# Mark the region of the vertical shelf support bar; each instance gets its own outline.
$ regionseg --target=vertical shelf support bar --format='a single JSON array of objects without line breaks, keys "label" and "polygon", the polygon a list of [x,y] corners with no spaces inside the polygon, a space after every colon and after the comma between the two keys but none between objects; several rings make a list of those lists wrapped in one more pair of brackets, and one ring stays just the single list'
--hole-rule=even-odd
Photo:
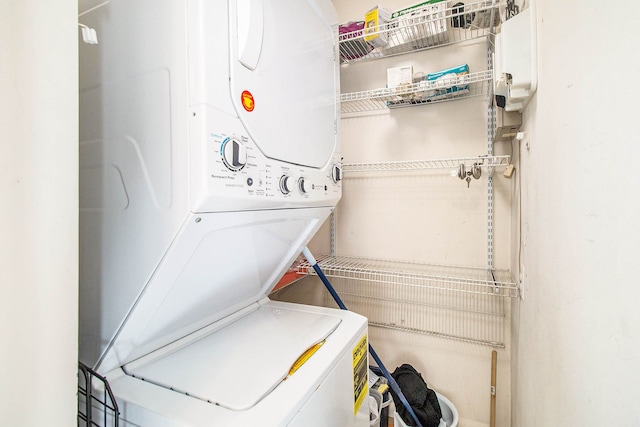
[{"label": "vertical shelf support bar", "polygon": [[[489,271],[493,271],[493,197],[494,193],[493,182],[493,172],[491,169],[487,178],[487,267]],[[496,124],[493,86],[494,78],[489,83],[487,105],[487,153],[490,158],[494,155],[494,149],[493,144],[495,136]],[[487,39],[487,69],[493,72],[493,60],[494,42],[495,38],[494,33],[494,23],[496,8],[492,8],[490,16],[491,27]]]},{"label": "vertical shelf support bar", "polygon": [[336,256],[336,218],[335,209],[331,212],[330,217],[330,253],[332,256]]},{"label": "vertical shelf support bar", "polygon": [[[487,181],[487,267],[489,271],[493,270],[493,201],[494,191],[492,171],[488,174]],[[488,156],[493,156],[493,140],[495,132],[495,107],[490,99],[488,106],[488,121],[487,125],[488,129],[488,137],[487,152]]]}]

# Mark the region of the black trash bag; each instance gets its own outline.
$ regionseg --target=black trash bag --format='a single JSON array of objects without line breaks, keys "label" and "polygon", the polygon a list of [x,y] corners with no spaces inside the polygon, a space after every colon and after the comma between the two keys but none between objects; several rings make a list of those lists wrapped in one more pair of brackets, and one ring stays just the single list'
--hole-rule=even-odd
[{"label": "black trash bag", "polygon": [[[442,416],[441,409],[435,391],[429,389],[426,383],[420,374],[410,364],[403,364],[394,371],[391,375],[396,381],[398,385],[418,419],[423,427],[438,427]],[[407,426],[415,426],[415,422],[394,391],[390,389],[396,409],[396,410]]]}]

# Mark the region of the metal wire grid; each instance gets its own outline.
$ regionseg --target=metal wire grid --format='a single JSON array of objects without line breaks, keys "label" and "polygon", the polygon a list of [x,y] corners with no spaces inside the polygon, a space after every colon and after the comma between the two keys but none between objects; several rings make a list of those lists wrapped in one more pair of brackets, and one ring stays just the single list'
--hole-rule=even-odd
[{"label": "metal wire grid", "polygon": [[492,78],[492,70],[488,70],[459,76],[454,79],[450,79],[431,81],[424,80],[416,83],[399,86],[395,88],[384,88],[341,94],[341,113],[350,113],[379,110],[390,108],[398,108],[424,104],[435,103],[477,96],[486,94]]},{"label": "metal wire grid", "polygon": [[[78,364],[78,427],[110,427],[108,426],[118,427],[119,411],[117,402],[106,379],[82,363]],[[98,387],[103,390],[96,395],[98,388],[94,388],[94,380],[98,382]]]},{"label": "metal wire grid", "polygon": [[[326,275],[332,278],[332,284],[349,309],[368,317],[370,325],[432,335],[497,347],[504,347],[505,298],[516,298],[519,290],[512,281],[508,272],[462,267],[455,267],[349,257],[324,256],[319,259],[319,265]],[[302,274],[315,274],[309,264],[303,264],[298,272]]]},{"label": "metal wire grid", "polygon": [[[451,44],[483,37],[491,33],[493,26],[490,20],[490,16],[498,16],[498,0],[487,0],[446,8],[447,2],[432,4],[430,8],[415,14],[401,16],[381,25],[339,35],[338,39],[340,51],[341,62],[347,63],[392,56],[412,51],[417,51]],[[373,48],[365,39],[374,36],[387,41],[384,46]]]},{"label": "metal wire grid", "polygon": [[458,168],[460,164],[465,164],[466,167],[475,163],[487,168],[492,168],[509,165],[510,159],[510,155],[490,156],[482,155],[484,156],[423,160],[399,161],[376,162],[366,163],[344,163],[342,167],[343,173],[389,172],[392,171],[410,171],[434,169],[453,169]]}]

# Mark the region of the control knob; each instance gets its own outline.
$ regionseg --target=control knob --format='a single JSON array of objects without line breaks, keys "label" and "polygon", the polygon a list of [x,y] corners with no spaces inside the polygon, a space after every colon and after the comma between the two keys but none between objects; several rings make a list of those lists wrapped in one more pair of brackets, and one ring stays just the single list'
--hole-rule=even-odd
[{"label": "control knob", "polygon": [[228,138],[223,141],[220,151],[223,162],[227,168],[233,171],[239,171],[247,164],[247,156],[246,149],[242,143],[235,139],[231,138]]},{"label": "control knob", "polygon": [[281,192],[286,195],[290,193],[291,191],[291,184],[292,179],[290,176],[286,175],[282,175],[279,182],[279,187]]},{"label": "control knob", "polygon": [[331,172],[331,178],[335,184],[342,180],[342,177],[341,175],[342,173],[340,166],[336,164],[335,163],[332,167]]},{"label": "control knob", "polygon": [[307,193],[307,186],[306,181],[303,176],[298,179],[298,188],[300,192],[300,193],[305,194]]}]

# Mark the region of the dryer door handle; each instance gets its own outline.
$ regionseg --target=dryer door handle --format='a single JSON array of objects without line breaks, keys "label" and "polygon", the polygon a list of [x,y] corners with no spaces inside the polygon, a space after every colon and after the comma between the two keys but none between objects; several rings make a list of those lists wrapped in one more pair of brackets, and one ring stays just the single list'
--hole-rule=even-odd
[{"label": "dryer door handle", "polygon": [[239,62],[252,71],[256,69],[260,58],[262,47],[264,31],[264,17],[263,0],[237,0],[237,13],[238,53],[238,58]]}]

